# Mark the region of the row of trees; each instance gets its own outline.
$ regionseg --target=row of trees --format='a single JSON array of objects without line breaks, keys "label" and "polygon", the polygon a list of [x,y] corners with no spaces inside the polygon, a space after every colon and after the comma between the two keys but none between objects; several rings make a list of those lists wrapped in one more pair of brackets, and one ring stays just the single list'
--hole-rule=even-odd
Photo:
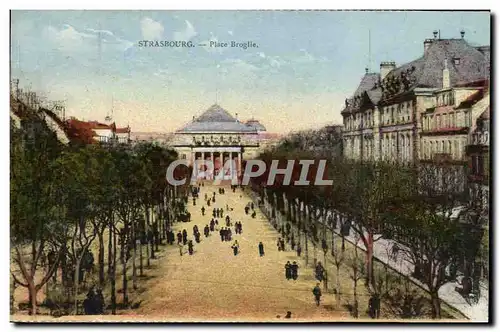
[{"label": "row of trees", "polygon": [[[444,272],[447,267],[456,266],[461,262],[474,262],[479,253],[484,223],[479,208],[473,201],[469,201],[463,191],[457,191],[453,171],[439,165],[405,165],[382,162],[361,162],[344,160],[340,155],[324,154],[302,149],[291,149],[288,143],[261,154],[260,158],[270,167],[272,160],[280,159],[280,167],[285,169],[287,160],[296,160],[291,185],[282,185],[284,177],[279,175],[273,185],[267,185],[267,173],[253,180],[252,187],[287,219],[296,224],[303,233],[307,260],[308,237],[315,247],[321,245],[326,255],[328,245],[338,268],[344,259],[335,251],[335,243],[326,244],[326,225],[339,225],[342,234],[351,229],[365,246],[365,262],[363,269],[366,287],[374,294],[380,292],[380,281],[373,268],[374,243],[382,238],[394,240],[401,244],[398,248],[416,268],[412,275],[425,285],[431,297],[433,318],[441,318],[441,307],[438,291],[445,282]],[[307,186],[294,186],[293,182],[299,178],[301,168],[298,161],[302,159],[327,160],[327,178],[333,180],[333,186],[315,186],[313,181]],[[311,167],[307,178],[314,180],[316,169]],[[471,272],[470,266],[463,269],[466,276]],[[322,230],[322,239],[317,234]]]},{"label": "row of trees", "polygon": [[[127,282],[128,263],[132,264],[132,283],[135,290],[138,286],[137,276],[143,274],[143,257],[148,266],[177,212],[177,198],[185,195],[186,187],[174,188],[166,183],[165,174],[168,165],[178,157],[175,152],[155,145],[145,144],[133,147],[91,145],[77,146],[60,144],[54,134],[45,125],[43,120],[34,116],[28,120],[23,120],[21,129],[11,125],[10,222],[11,244],[11,274],[15,284],[28,288],[30,313],[37,314],[37,294],[48,283],[53,288],[59,284],[66,290],[66,306],[72,306],[74,312],[78,313],[80,286],[87,272],[93,273],[93,248],[97,247],[97,271],[99,285],[103,288],[109,286],[112,310],[115,314],[117,303],[117,289],[116,285],[118,268],[121,264],[123,304],[128,305]],[[189,182],[190,170],[181,166],[176,168],[176,178],[187,177]]]}]

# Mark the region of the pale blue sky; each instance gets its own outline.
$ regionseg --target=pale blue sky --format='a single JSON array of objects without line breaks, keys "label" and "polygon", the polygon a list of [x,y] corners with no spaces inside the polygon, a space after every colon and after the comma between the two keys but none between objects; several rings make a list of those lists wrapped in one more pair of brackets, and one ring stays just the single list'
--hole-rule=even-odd
[{"label": "pale blue sky", "polygon": [[[283,132],[341,122],[340,112],[344,99],[353,92],[368,65],[369,53],[369,29],[371,33],[371,70],[378,71],[380,61],[395,61],[399,65],[423,55],[423,39],[432,38],[432,31],[439,28],[442,38],[460,38],[460,30],[464,28],[466,40],[475,45],[490,45],[490,17],[488,12],[345,12],[323,11],[49,11],[12,11],[12,76],[21,79],[21,85],[28,85],[52,99],[65,99],[69,115],[89,120],[103,120],[114,98],[114,119],[121,125],[131,124],[133,131],[173,131],[214,103],[217,89],[219,104],[242,119],[257,117],[271,132]],[[236,48],[208,49],[201,47],[186,49],[163,48],[151,49],[140,48],[137,42],[143,39],[171,40],[176,39],[191,40],[196,44],[209,40],[230,41],[255,41],[259,48],[245,50]],[[100,54],[97,30],[103,30]]]}]

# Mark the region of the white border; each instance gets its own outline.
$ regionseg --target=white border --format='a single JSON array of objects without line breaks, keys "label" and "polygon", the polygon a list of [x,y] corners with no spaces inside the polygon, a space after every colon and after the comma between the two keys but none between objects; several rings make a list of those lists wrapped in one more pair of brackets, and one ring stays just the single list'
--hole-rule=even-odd
[{"label": "white border", "polygon": [[[0,64],[3,68],[3,72],[9,73],[9,9],[157,9],[309,9],[313,8],[320,9],[430,9],[438,10],[443,9],[489,9],[498,14],[499,1],[483,0],[468,2],[456,0],[449,1],[422,0],[411,2],[388,0],[369,1],[353,0],[327,5],[325,1],[317,0],[300,1],[294,0],[289,0],[281,4],[267,0],[255,0],[244,3],[237,1],[194,1],[190,0],[176,1],[154,1],[144,0],[138,1],[124,0],[114,3],[109,1],[95,0],[59,1],[47,0],[41,1],[3,1],[1,14],[1,35],[3,47]],[[0,266],[9,266],[9,244],[8,237],[9,231],[8,224],[9,204],[8,200],[9,192],[9,123],[6,110],[3,114],[4,118],[0,123],[2,130],[0,130],[2,155],[1,162],[2,205],[0,209],[2,216],[3,237]],[[9,272],[7,268],[1,275],[0,303],[4,317],[2,321],[2,331],[14,330],[15,326],[9,323]],[[0,84],[4,108],[8,108],[9,98],[8,94],[9,88],[8,77],[4,77]],[[206,327],[218,329],[220,326],[159,326],[155,328],[172,330],[179,328],[192,330]],[[64,328],[93,329],[99,329],[103,326],[95,327],[84,325],[65,325]],[[49,326],[28,326],[30,331],[45,330],[55,328],[54,324]],[[359,330],[368,330],[374,326],[352,326],[348,328]],[[118,331],[127,326],[109,326],[106,330]],[[320,326],[316,328],[330,328],[344,329],[348,326]],[[495,201],[492,206],[500,207],[499,197],[495,194]],[[500,266],[498,254],[496,256],[496,264],[491,264],[492,267]],[[235,325],[228,328],[247,328],[251,326],[239,326]],[[270,330],[274,327],[260,326],[259,329]],[[495,147],[500,139],[500,133],[495,138]],[[499,317],[498,302],[494,317]],[[498,285],[499,274],[497,273],[494,285]],[[298,329],[307,329],[311,327],[298,325]],[[498,39],[496,35],[492,35],[495,37],[492,43],[496,44]],[[432,328],[424,326],[417,329],[422,330]],[[134,327],[142,330],[143,326],[134,326]],[[402,328],[395,324],[394,328]],[[388,328],[382,324],[381,328]],[[499,245],[494,242],[495,248]],[[499,57],[495,54],[495,60]],[[498,298],[495,294],[492,298]]]}]

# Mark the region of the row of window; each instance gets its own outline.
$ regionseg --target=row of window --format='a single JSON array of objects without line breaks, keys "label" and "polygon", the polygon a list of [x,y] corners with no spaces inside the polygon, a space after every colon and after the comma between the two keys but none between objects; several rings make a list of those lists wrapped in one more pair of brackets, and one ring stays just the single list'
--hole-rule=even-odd
[{"label": "row of window", "polygon": [[455,103],[454,93],[451,91],[447,92],[446,92],[438,94],[436,98],[436,106],[443,106],[454,105]]},{"label": "row of window", "polygon": [[428,160],[432,159],[435,154],[447,154],[451,156],[455,160],[462,160],[464,156],[465,140],[465,138],[460,140],[424,140],[422,143],[422,155],[423,159]]},{"label": "row of window", "polygon": [[422,127],[424,131],[428,131],[433,130],[445,128],[468,127],[471,126],[471,121],[470,112],[466,110],[467,111],[454,111],[449,113],[437,114],[427,114],[422,117]]},{"label": "row of window", "polygon": [[[383,125],[388,125],[406,123],[410,122],[412,119],[412,101],[403,102],[403,103],[382,108],[381,111],[379,124]],[[344,120],[344,124],[347,130],[350,130],[364,128],[372,128],[375,124],[375,118],[372,110],[370,110],[365,113],[357,113],[345,119]]]}]

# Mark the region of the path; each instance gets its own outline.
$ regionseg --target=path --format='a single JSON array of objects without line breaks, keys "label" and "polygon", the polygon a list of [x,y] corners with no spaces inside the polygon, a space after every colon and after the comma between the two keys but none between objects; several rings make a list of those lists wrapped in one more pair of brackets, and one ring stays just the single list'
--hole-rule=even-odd
[{"label": "path", "polygon": [[[236,238],[240,244],[240,255],[234,256],[229,242],[221,242],[218,232],[213,232],[209,238],[202,237],[202,242],[195,245],[195,252],[193,256],[186,254],[180,256],[178,246],[168,246],[168,253],[159,264],[159,277],[150,279],[144,286],[146,290],[136,301],[142,301],[140,307],[133,311],[133,315],[145,315],[149,319],[184,321],[268,321],[277,319],[282,320],[287,311],[292,311],[292,320],[325,321],[349,319],[349,313],[332,310],[333,297],[325,296],[325,302],[320,307],[316,307],[313,301],[312,289],[315,284],[312,269],[303,267],[293,251],[279,252],[276,246],[277,233],[257,208],[257,217],[253,219],[244,213],[244,207],[251,199],[238,188],[234,194],[227,186],[224,195],[216,194],[216,202],[207,208],[205,216],[201,215],[202,200],[198,199],[195,207],[189,199],[188,208],[192,216],[192,221],[188,223],[174,223],[175,233],[185,227],[191,240],[193,226],[197,225],[202,234],[203,228],[210,220],[213,207],[223,208],[226,216],[226,203],[234,210],[229,212],[232,222],[240,220],[243,226],[243,235],[233,235],[233,242]],[[295,281],[287,281],[284,276],[284,266],[287,261],[297,260],[299,267],[299,279]],[[207,186],[201,188],[200,198],[206,193],[218,192],[217,187]],[[263,241],[265,248],[265,257],[260,257],[258,253],[258,242]]]}]

